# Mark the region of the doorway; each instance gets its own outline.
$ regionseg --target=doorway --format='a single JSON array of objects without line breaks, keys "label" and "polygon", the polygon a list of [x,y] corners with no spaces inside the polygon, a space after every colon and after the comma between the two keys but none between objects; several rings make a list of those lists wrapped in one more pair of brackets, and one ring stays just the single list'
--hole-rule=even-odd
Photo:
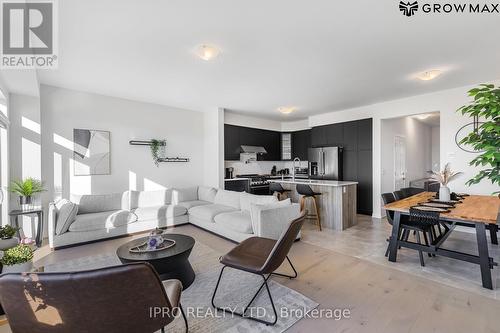
[{"label": "doorway", "polygon": [[402,188],[406,187],[406,176],[407,172],[406,165],[406,138],[400,135],[396,135],[394,138],[394,190],[399,190]]}]

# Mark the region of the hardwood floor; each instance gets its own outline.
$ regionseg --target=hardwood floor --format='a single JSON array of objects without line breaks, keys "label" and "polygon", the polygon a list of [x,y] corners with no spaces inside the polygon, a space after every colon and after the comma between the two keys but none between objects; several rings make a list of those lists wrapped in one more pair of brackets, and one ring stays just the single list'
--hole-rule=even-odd
[{"label": "hardwood floor", "polygon": [[[500,302],[494,299],[448,286],[411,274],[303,242],[296,242],[292,248],[290,256],[299,274],[297,280],[275,277],[276,281],[302,293],[320,304],[320,309],[350,309],[352,318],[336,321],[332,319],[303,319],[289,329],[288,332],[382,332],[386,333],[423,332],[451,332],[455,333],[486,332],[500,332]],[[51,252],[45,247],[36,253],[36,265],[44,264],[107,252],[114,252],[118,245],[127,241],[132,237],[128,237]],[[223,253],[234,247],[233,243],[189,225],[168,230],[172,232],[188,234],[217,251]],[[0,332],[9,332],[8,326],[1,326]],[[281,270],[288,269],[285,263]]]}]

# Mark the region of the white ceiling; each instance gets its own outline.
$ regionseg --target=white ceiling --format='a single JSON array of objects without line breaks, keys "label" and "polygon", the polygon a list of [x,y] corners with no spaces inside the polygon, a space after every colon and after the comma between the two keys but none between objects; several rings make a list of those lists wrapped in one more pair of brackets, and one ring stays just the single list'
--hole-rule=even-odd
[{"label": "white ceiling", "polygon": [[[500,16],[496,14],[473,14],[425,15],[420,11],[411,19],[400,14],[397,0],[369,0],[347,1],[317,0],[312,1],[282,0],[265,1],[203,0],[119,0],[59,0],[59,70],[39,71],[40,83],[201,111],[222,107],[236,112],[282,120],[303,118],[309,115],[353,107],[500,78],[500,44],[498,40]],[[202,43],[216,44],[223,53],[215,60],[208,63],[195,57],[192,50]],[[415,73],[436,68],[445,70],[444,75],[433,81],[419,81],[413,78]],[[300,110],[287,116],[278,113],[275,108],[283,106],[297,106]]]}]

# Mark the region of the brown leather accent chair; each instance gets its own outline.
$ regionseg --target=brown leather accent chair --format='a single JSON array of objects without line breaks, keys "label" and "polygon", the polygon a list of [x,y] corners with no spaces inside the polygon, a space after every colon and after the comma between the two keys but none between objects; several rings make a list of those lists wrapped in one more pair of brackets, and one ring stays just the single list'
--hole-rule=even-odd
[{"label": "brown leather accent chair", "polygon": [[[225,255],[220,258],[220,262],[224,265],[220,273],[212,298],[212,306],[217,309],[226,312],[263,323],[267,325],[274,325],[277,321],[278,317],[267,281],[273,275],[277,275],[290,278],[291,279],[296,278],[298,274],[288,256],[288,253],[300,230],[305,220],[305,213],[303,210],[299,217],[291,221],[287,229],[283,232],[278,240],[259,237],[252,237],[245,240],[238,245]],[[224,271],[227,266],[236,269],[259,275],[263,278],[263,282],[259,289],[241,313],[216,306],[214,300]],[[267,321],[246,315],[247,310],[256,298],[265,285],[274,313],[274,322]],[[286,259],[294,271],[294,275],[287,275],[275,272]]]},{"label": "brown leather accent chair", "polygon": [[57,273],[29,273],[5,274],[0,276],[0,299],[13,333],[65,333],[69,332],[108,333],[138,333],[155,332],[161,329],[164,333],[164,327],[173,321],[180,309],[188,332],[187,320],[180,304],[182,285],[179,280],[169,280],[162,282],[153,267],[145,262],[86,271]]}]

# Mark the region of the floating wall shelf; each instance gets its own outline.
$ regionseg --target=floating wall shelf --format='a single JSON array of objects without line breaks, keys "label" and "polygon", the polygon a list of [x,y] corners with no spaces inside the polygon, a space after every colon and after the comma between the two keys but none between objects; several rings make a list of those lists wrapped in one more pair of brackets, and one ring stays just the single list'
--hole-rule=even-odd
[{"label": "floating wall shelf", "polygon": [[[189,158],[179,157],[165,157],[163,158],[158,158],[156,162],[164,163],[177,162],[189,162],[190,160]],[[152,144],[152,140],[130,140],[129,143],[130,145],[143,146],[151,146]],[[160,141],[160,146],[166,146],[166,140],[157,140]]]}]

